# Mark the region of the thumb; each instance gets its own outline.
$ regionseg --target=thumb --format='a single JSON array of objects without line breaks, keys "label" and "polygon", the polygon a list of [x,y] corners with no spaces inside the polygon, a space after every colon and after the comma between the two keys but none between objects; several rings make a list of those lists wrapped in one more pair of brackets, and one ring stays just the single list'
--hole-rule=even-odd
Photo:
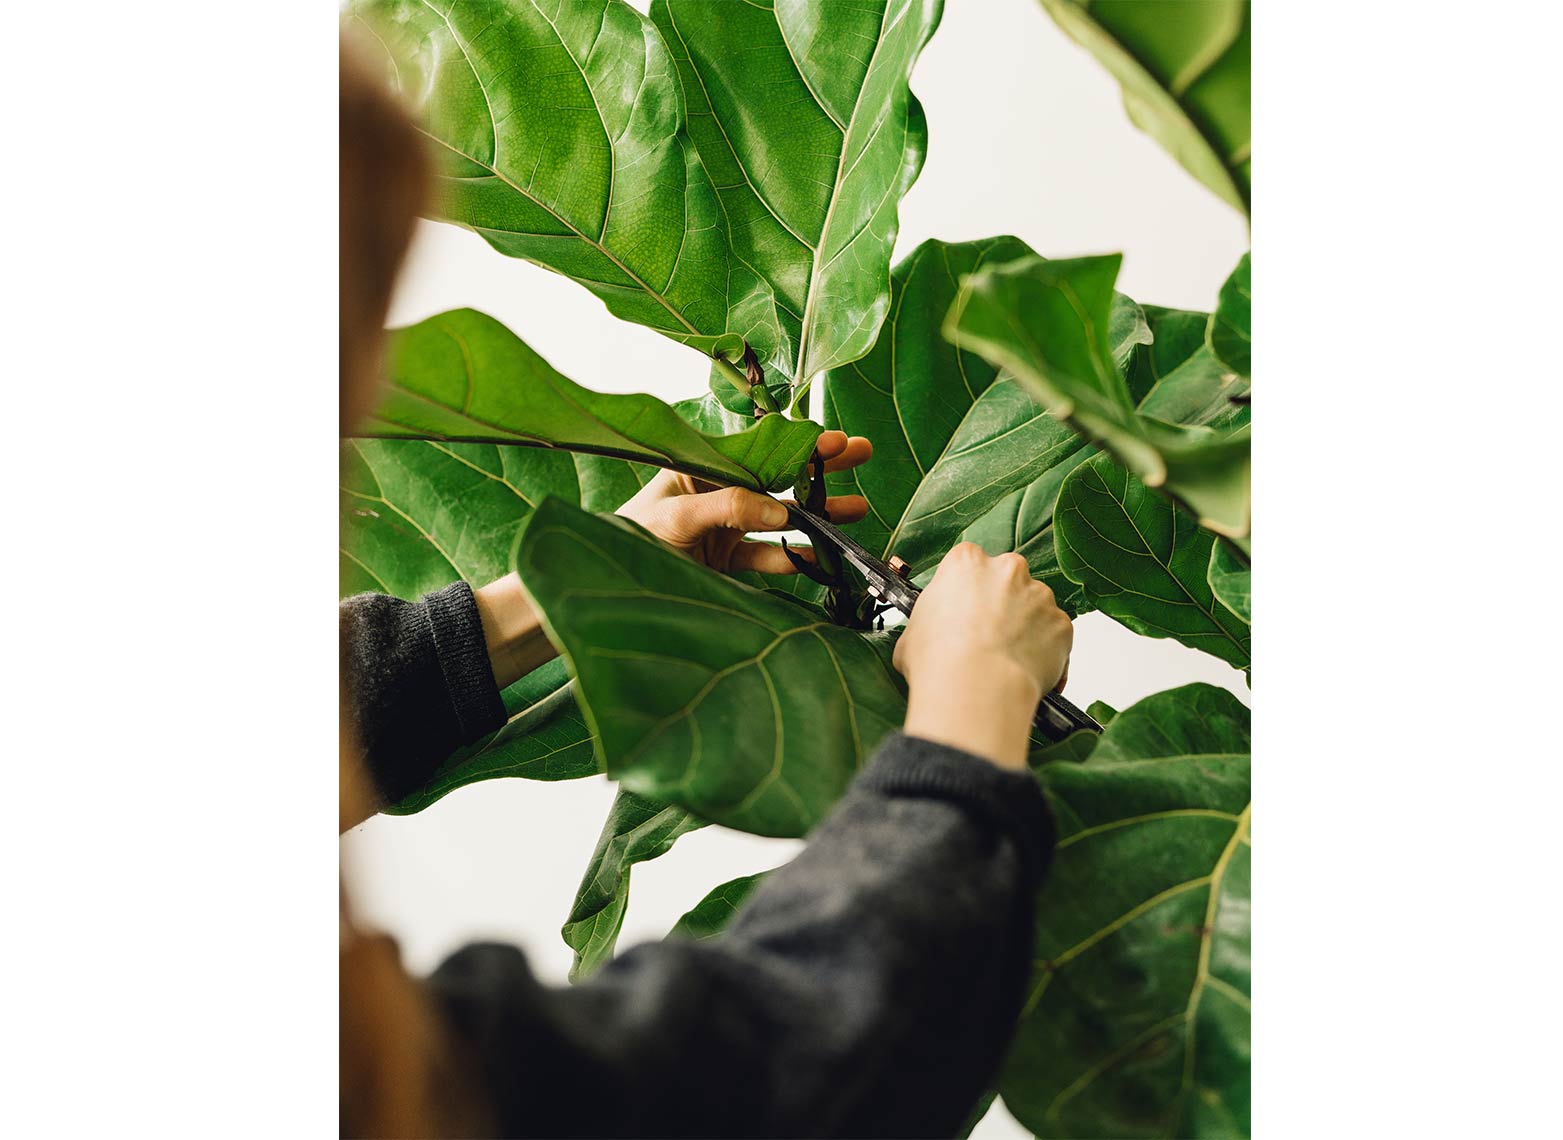
[{"label": "thumb", "polygon": [[744,531],[781,529],[787,521],[787,510],[782,503],[758,492],[738,487],[726,487],[718,490],[693,495],[681,496],[669,503],[676,529],[692,538],[700,536],[711,530],[725,527]]}]

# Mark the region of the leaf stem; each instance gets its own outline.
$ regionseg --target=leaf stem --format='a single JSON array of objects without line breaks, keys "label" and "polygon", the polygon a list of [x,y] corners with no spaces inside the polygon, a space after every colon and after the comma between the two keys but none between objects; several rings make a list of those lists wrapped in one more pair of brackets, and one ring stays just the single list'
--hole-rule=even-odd
[{"label": "leaf stem", "polygon": [[732,384],[740,393],[751,398],[753,397],[752,387],[745,375],[722,355],[718,354],[712,357],[718,370],[728,382]]},{"label": "leaf stem", "polygon": [[752,384],[741,370],[723,356],[718,354],[712,357],[718,371],[743,395],[749,397],[760,411],[767,413],[773,413],[781,411],[763,383]]}]

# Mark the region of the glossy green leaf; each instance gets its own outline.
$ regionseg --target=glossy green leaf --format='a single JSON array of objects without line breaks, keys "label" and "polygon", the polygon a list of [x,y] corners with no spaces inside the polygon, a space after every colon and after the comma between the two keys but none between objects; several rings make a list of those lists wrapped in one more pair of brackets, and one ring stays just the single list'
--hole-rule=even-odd
[{"label": "glossy green leaf", "polygon": [[1151,344],[1138,346],[1126,376],[1132,400],[1136,400],[1140,414],[1172,425],[1206,427],[1227,433],[1249,424],[1251,416],[1245,399],[1250,389],[1249,380],[1218,358],[1207,343],[1217,315],[1147,306],[1144,310],[1154,339]]},{"label": "glossy green leaf", "polygon": [[1009,1111],[1039,1138],[1231,1137],[1249,1135],[1250,886],[1250,780],[1248,710],[1227,691],[1198,683],[1154,695],[1113,717],[1087,760],[1055,759],[1038,769],[1061,832],[1052,867],[1038,900],[1035,974],[998,1087]]},{"label": "glossy green leaf", "polygon": [[[552,493],[594,509],[612,509],[629,497],[654,473],[651,468],[602,457],[531,448],[415,441],[359,440],[344,443],[341,453],[341,591],[344,596],[372,590],[412,600],[461,578],[478,587],[505,574],[515,535],[537,501]],[[451,755],[427,783],[388,810],[395,815],[419,811],[464,784],[500,775],[549,780],[588,776],[598,770],[589,730],[578,710],[563,663],[552,663],[519,680],[502,694],[510,720],[497,732]]]},{"label": "glossy green leaf", "polygon": [[613,956],[627,905],[632,865],[664,855],[679,837],[706,824],[681,808],[621,789],[617,794],[578,891],[573,909],[560,934],[576,953],[570,974],[572,981],[588,976]]},{"label": "glossy green leaf", "polygon": [[471,229],[502,253],[534,262],[579,282],[603,300],[611,312],[708,353],[720,350],[736,359],[744,337],[766,357],[781,344],[776,305],[769,285],[733,253],[721,201],[688,136],[679,74],[671,54],[650,20],[619,0],[576,0],[543,4],[518,0],[351,0],[347,16],[386,51],[388,76],[430,140],[436,175],[435,216]]},{"label": "glossy green leaf", "polygon": [[1245,378],[1251,376],[1251,255],[1246,252],[1221,289],[1216,310],[1211,316],[1207,341],[1213,353],[1227,366]]},{"label": "glossy green leaf", "polygon": [[1140,415],[1171,424],[1205,427],[1224,434],[1246,428],[1252,419],[1247,399],[1252,383],[1220,361],[1207,346],[1202,345],[1187,360],[1159,380],[1139,406]]},{"label": "glossy green leaf", "polygon": [[497,249],[572,277],[602,298],[612,312],[707,352],[736,360],[745,340],[784,378],[803,378],[867,351],[883,318],[899,200],[920,171],[926,138],[923,116],[907,85],[912,66],[939,19],[938,0],[876,0],[860,6],[805,0],[775,6],[714,0],[658,0],[649,18],[617,0],[541,5],[522,0],[354,0],[348,13],[384,46],[393,83],[412,105],[438,162],[438,216],[477,231]]},{"label": "glossy green leaf", "polygon": [[985,267],[967,277],[943,327],[946,337],[1016,375],[1055,417],[1070,421],[1084,436],[1113,452],[1141,481],[1189,506],[1206,528],[1241,540],[1250,526],[1249,436],[1246,424],[1221,431],[1202,425],[1179,426],[1139,412],[1115,358],[1112,341],[1119,255],[1064,260],[1029,257]]},{"label": "glossy green leaf", "polygon": [[468,308],[438,315],[393,333],[387,356],[387,380],[381,403],[359,434],[368,436],[514,443],[553,447],[670,467],[719,482],[765,489],[787,488],[809,459],[820,430],[818,425],[773,414],[732,434],[706,435],[692,427],[675,409],[646,394],[596,394],[561,375],[498,320]]},{"label": "glossy green leaf", "polygon": [[1250,665],[1250,634],[1248,624],[1214,599],[1207,577],[1214,537],[1197,526],[1190,516],[1153,494],[1108,457],[1099,455],[1069,474],[1060,491],[1054,530],[1058,557],[1065,575],[1084,586],[1098,607],[1140,635],[1172,638],[1244,669]]},{"label": "glossy green leaf", "polygon": [[1130,120],[1164,147],[1182,166],[1227,202],[1248,214],[1251,182],[1250,33],[1249,0],[1042,0],[1043,6],[1064,31],[1093,54],[1119,80]]},{"label": "glossy green leaf", "polygon": [[941,0],[792,0],[780,3],[735,3],[730,0],[654,0],[650,14],[676,60],[688,111],[688,132],[719,194],[737,260],[763,277],[772,291],[785,344],[772,363],[798,382],[864,354],[873,344],[888,303],[889,262],[898,226],[898,205],[922,168],[927,124],[908,84],[912,68],[940,18]]},{"label": "glossy green leaf", "polygon": [[1208,580],[1213,594],[1218,601],[1246,623],[1251,623],[1251,579],[1250,564],[1248,558],[1223,541],[1213,543],[1208,569]]},{"label": "glossy green leaf", "polygon": [[1015,551],[1026,558],[1031,574],[1049,585],[1059,606],[1073,617],[1093,609],[1095,604],[1083,587],[1069,579],[1059,565],[1054,534],[1054,519],[1059,490],[1068,474],[1097,453],[1096,448],[1085,446],[1027,487],[1008,496],[961,534],[961,540],[974,542],[990,555]]},{"label": "glossy green leaf", "polygon": [[508,573],[508,553],[519,525],[545,495],[557,495],[595,510],[611,509],[635,493],[654,472],[650,468],[601,457],[541,449],[415,441],[352,440],[344,443],[340,452],[342,596],[369,590],[412,599],[462,578],[478,586]]},{"label": "glossy green leaf", "polygon": [[719,885],[711,891],[691,910],[681,917],[669,936],[698,940],[713,937],[725,928],[739,908],[768,872],[762,872],[754,875],[743,876]]},{"label": "glossy green leaf", "polygon": [[1143,401],[1161,378],[1182,364],[1205,345],[1210,314],[1201,312],[1146,305],[1142,309],[1152,336],[1151,343],[1137,344],[1125,374],[1131,400],[1137,405]]},{"label": "glossy green leaf", "polygon": [[598,742],[606,772],[630,791],[680,804],[707,819],[763,835],[799,836],[823,816],[879,741],[900,725],[905,712],[903,690],[890,662],[887,636],[853,632],[826,622],[815,610],[774,593],[758,591],[674,553],[624,520],[588,514],[551,498],[529,518],[518,543],[515,567],[578,683],[578,699]]},{"label": "glossy green leaf", "polygon": [[[1072,429],[1049,416],[1021,386],[976,354],[959,350],[940,334],[940,325],[959,291],[961,278],[989,264],[1031,254],[1029,248],[1015,237],[1000,237],[965,243],[925,242],[895,267],[891,285],[891,312],[871,353],[826,375],[825,426],[868,437],[875,443],[872,462],[828,477],[833,494],[860,493],[870,502],[870,516],[849,528],[858,542],[882,557],[897,553],[919,572],[930,570],[963,533],[1008,497],[1032,485],[1042,485],[1024,519],[1030,525],[1023,535],[992,524],[987,536],[1041,546],[1052,510],[1046,491],[1091,449]],[[1134,344],[1150,335],[1137,306],[1122,297],[1110,349],[1127,357]]]}]

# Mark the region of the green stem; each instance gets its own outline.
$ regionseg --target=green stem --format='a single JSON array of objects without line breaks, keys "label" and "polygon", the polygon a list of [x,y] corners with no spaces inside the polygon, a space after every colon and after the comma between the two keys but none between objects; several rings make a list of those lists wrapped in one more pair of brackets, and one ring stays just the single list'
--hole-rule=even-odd
[{"label": "green stem", "polygon": [[734,365],[723,357],[718,355],[713,357],[716,368],[728,382],[732,384],[741,394],[753,398],[753,390],[744,373]]},{"label": "green stem", "polygon": [[758,408],[765,413],[774,413],[780,411],[771,395],[763,384],[751,385],[743,371],[722,356],[712,356],[719,373],[742,394],[752,399]]}]

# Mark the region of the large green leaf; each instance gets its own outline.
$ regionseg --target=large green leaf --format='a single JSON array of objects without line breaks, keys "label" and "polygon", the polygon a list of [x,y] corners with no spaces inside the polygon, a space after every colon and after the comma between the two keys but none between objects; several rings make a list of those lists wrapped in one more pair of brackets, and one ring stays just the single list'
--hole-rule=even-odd
[{"label": "large green leaf", "polygon": [[1138,407],[1140,414],[1171,424],[1206,427],[1222,433],[1229,433],[1245,428],[1252,421],[1247,399],[1251,386],[1249,379],[1238,374],[1218,359],[1208,346],[1201,345],[1189,358],[1158,381]]},{"label": "large green leaf", "polygon": [[1212,547],[1207,576],[1214,597],[1243,621],[1251,625],[1251,575],[1249,561],[1226,542],[1218,540]]},{"label": "large green leaf", "polygon": [[1095,608],[1093,601],[1081,585],[1070,580],[1059,565],[1054,534],[1055,511],[1060,487],[1070,472],[1097,453],[1095,448],[1084,447],[1029,486],[1008,496],[960,535],[962,540],[974,542],[991,556],[1015,551],[1026,558],[1031,575],[1047,583],[1053,591],[1057,604],[1073,617]]},{"label": "large green leaf", "polygon": [[589,514],[550,498],[528,520],[517,543],[516,568],[578,683],[578,699],[597,740],[607,773],[635,793],[680,804],[710,820],[765,835],[800,836],[824,815],[873,748],[904,719],[904,692],[890,662],[887,636],[857,633],[828,623],[817,612],[789,598],[751,588],[677,555],[625,520]]},{"label": "large green leaf", "polygon": [[[545,495],[558,495],[592,509],[613,508],[634,493],[652,473],[651,468],[602,457],[531,448],[418,441],[360,440],[345,442],[341,454],[341,594],[376,591],[412,600],[461,578],[478,587],[509,572],[508,555],[520,525]],[[510,719],[502,729],[447,758],[430,781],[387,810],[399,815],[423,809],[454,789],[480,779],[508,776],[553,780],[589,775],[598,770],[588,727],[578,711],[563,663],[552,663],[522,678],[502,694]]]},{"label": "large green leaf", "polygon": [[572,911],[560,934],[576,953],[570,976],[573,981],[588,975],[613,956],[627,905],[632,865],[664,855],[679,837],[706,824],[681,808],[620,789],[578,890]]},{"label": "large green leaf", "polygon": [[1143,312],[1152,336],[1151,343],[1137,345],[1125,374],[1131,400],[1137,404],[1144,400],[1160,379],[1181,365],[1205,344],[1210,313],[1144,305]]},{"label": "large green leaf", "polygon": [[695,907],[680,918],[672,930],[670,936],[698,940],[710,938],[721,932],[744,902],[768,872],[762,872],[728,881],[712,889]]},{"label": "large green leaf", "polygon": [[[1063,479],[1080,464],[1098,453],[1096,447],[1086,446],[1021,491],[1013,492],[962,534],[962,539],[978,543],[990,555],[1013,551],[1026,556],[1032,575],[1048,583],[1061,607],[1074,616],[1089,610],[1093,604],[1085,590],[1066,576],[1059,567],[1053,529],[1054,511]],[[1133,336],[1112,342],[1115,359],[1123,362],[1122,372],[1132,400],[1138,402],[1154,389],[1159,381],[1204,346],[1209,314],[1147,305],[1141,308],[1150,341],[1136,325],[1132,327]],[[1115,300],[1115,316],[1134,303],[1121,296]]]},{"label": "large green leaf", "polygon": [[1162,145],[1181,165],[1223,199],[1247,214],[1250,203],[1251,166],[1250,45],[1249,0],[1041,0],[1044,7],[1064,31],[1093,54],[1119,80],[1130,120]]},{"label": "large green leaf", "polygon": [[784,378],[803,378],[868,350],[884,313],[899,201],[920,170],[926,139],[924,116],[907,88],[910,69],[939,19],[938,0],[872,0],[859,6],[808,0],[772,6],[719,0],[658,0],[649,19],[618,0],[541,4],[525,0],[354,0],[348,11],[385,46],[393,81],[410,103],[437,156],[438,216],[477,231],[498,250],[570,276],[597,294],[615,314],[732,361],[745,341]]},{"label": "large green leaf", "polygon": [[900,200],[921,170],[926,144],[924,114],[908,86],[911,69],[939,20],[942,0],[793,0],[781,3],[735,3],[730,0],[654,0],[650,13],[676,60],[689,115],[688,131],[720,197],[737,260],[761,276],[771,288],[785,344],[772,363],[799,382],[862,355],[873,345],[888,304],[888,274]]},{"label": "large green leaf", "polygon": [[[1169,424],[1206,427],[1229,433],[1248,424],[1251,418],[1246,399],[1251,386],[1246,371],[1241,374],[1214,352],[1210,344],[1218,321],[1234,319],[1231,297],[1236,273],[1223,288],[1222,297],[1228,307],[1225,319],[1220,309],[1212,314],[1147,306],[1144,311],[1154,338],[1152,344],[1139,346],[1125,378],[1140,414]],[[1246,329],[1246,312],[1242,317]]]},{"label": "large green leaf", "polygon": [[1176,425],[1140,412],[1115,359],[1112,339],[1116,302],[1113,287],[1122,257],[1112,255],[1051,261],[1034,256],[985,267],[967,276],[943,329],[955,344],[976,352],[1018,377],[1056,418],[1069,420],[1084,436],[1109,448],[1141,481],[1188,505],[1207,528],[1240,540],[1249,533],[1250,520],[1248,425],[1228,425],[1223,431],[1206,425]]},{"label": "large green leaf", "polygon": [[430,140],[437,175],[436,216],[474,230],[505,255],[523,258],[575,279],[600,297],[613,313],[705,351],[736,356],[745,337],[765,356],[779,347],[781,334],[771,287],[732,252],[722,204],[688,136],[678,72],[670,53],[650,20],[618,0],[552,0],[351,0],[348,15],[386,49],[389,75]]},{"label": "large green leaf", "polygon": [[1035,977],[998,1087],[1009,1111],[1038,1137],[1224,1137],[1249,1135],[1250,888],[1249,713],[1231,693],[1206,685],[1191,685],[1151,696],[1114,717],[1087,760],[1056,759],[1038,770],[1061,830],[1054,861],[1038,900]]},{"label": "large green leaf", "polygon": [[1214,536],[1200,529],[1190,516],[1149,491],[1107,456],[1097,456],[1068,475],[1060,491],[1055,522],[1056,551],[1062,570],[1071,580],[1082,584],[1097,607],[1141,635],[1172,638],[1244,669],[1250,665],[1250,633],[1248,624],[1214,599],[1207,577]]},{"label": "large green leaf", "polygon": [[1221,289],[1216,310],[1211,317],[1208,334],[1208,342],[1211,349],[1222,362],[1245,378],[1251,375],[1251,255],[1246,252]]},{"label": "large green leaf", "polygon": [[[940,325],[959,291],[961,278],[988,264],[1031,254],[1026,244],[1010,236],[963,243],[927,240],[894,268],[891,287],[891,312],[872,351],[862,359],[827,373],[825,384],[825,425],[873,439],[875,456],[868,465],[829,476],[832,493],[861,493],[869,501],[870,515],[850,528],[855,538],[878,556],[899,555],[920,571],[929,570],[958,539],[1002,501],[1029,486],[1040,488],[1031,510],[1024,513],[1025,533],[992,525],[986,529],[990,540],[1011,536],[1016,546],[1040,542],[1052,515],[1046,487],[1056,494],[1058,479],[1091,450],[1072,429],[1049,416],[1021,386],[978,355],[958,349],[940,334]],[[1116,308],[1111,350],[1126,359],[1136,343],[1150,335],[1137,306],[1121,297]],[[1066,593],[1070,585],[1053,574],[1055,592]]]},{"label": "large green leaf", "polygon": [[387,385],[380,405],[359,434],[369,436],[531,444],[632,460],[678,469],[715,481],[764,489],[788,487],[812,454],[820,426],[772,414],[734,434],[706,435],[692,427],[675,409],[646,394],[599,394],[577,385],[555,370],[503,324],[475,310],[460,309],[438,315],[393,333],[387,357]]}]

